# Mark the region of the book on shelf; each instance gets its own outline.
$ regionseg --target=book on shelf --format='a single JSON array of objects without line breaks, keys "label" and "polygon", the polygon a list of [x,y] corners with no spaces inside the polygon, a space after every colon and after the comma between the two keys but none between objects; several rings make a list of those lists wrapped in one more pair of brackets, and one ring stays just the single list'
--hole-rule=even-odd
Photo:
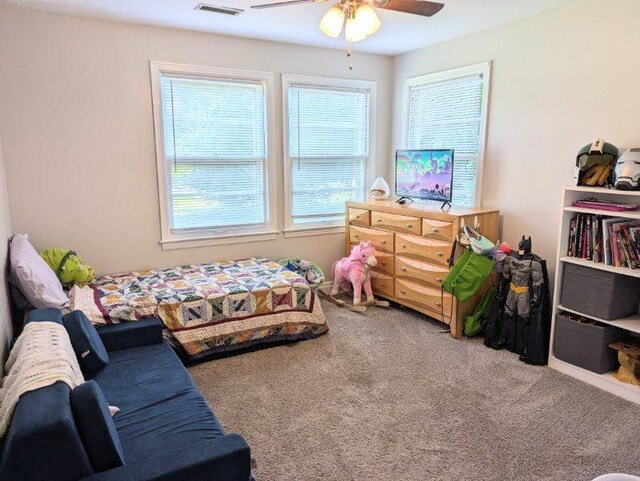
[{"label": "book on shelf", "polygon": [[609,217],[593,214],[580,213],[569,222],[569,229],[567,255],[617,267],[626,267],[634,269],[640,267],[640,220],[616,217]]}]

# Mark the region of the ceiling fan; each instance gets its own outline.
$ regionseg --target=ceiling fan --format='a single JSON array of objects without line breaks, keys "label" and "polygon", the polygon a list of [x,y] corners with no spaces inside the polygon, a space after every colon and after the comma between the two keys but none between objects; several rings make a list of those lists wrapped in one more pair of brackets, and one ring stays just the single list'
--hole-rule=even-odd
[{"label": "ceiling fan", "polygon": [[[338,38],[344,26],[346,40],[350,43],[363,40],[377,31],[381,24],[375,9],[377,8],[402,12],[430,17],[436,14],[443,8],[445,4],[424,0],[339,0],[324,15],[319,25],[320,30],[326,35],[333,38]],[[254,5],[250,8],[261,9],[310,3],[326,3],[331,0],[285,0],[278,2]]]}]

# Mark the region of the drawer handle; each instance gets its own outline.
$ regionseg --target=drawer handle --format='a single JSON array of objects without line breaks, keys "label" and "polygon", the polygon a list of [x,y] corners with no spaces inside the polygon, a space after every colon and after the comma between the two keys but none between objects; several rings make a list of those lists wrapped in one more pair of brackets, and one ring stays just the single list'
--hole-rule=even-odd
[{"label": "drawer handle", "polygon": [[438,233],[441,231],[437,228],[433,228],[432,231],[434,233]]},{"label": "drawer handle", "polygon": [[386,240],[380,240],[380,244],[386,244]]},{"label": "drawer handle", "polygon": [[405,267],[401,267],[400,269],[402,272],[406,272],[407,269]]},{"label": "drawer handle", "polygon": [[442,278],[438,277],[436,279],[437,282],[442,282],[443,280]]},{"label": "drawer handle", "polygon": [[399,291],[401,292],[401,294],[405,295],[406,293],[406,291],[404,290]]},{"label": "drawer handle", "polygon": [[434,304],[438,307],[442,306],[442,303],[439,301]]},{"label": "drawer handle", "polygon": [[407,224],[406,227],[408,228],[412,228],[413,227],[412,224]]},{"label": "drawer handle", "polygon": [[356,239],[360,237],[356,234],[354,234],[354,238],[356,238]]},{"label": "drawer handle", "polygon": [[382,219],[377,219],[377,222],[380,222],[378,223],[382,222]]},{"label": "drawer handle", "polygon": [[406,249],[406,245],[402,244],[399,246],[404,249],[405,247]]},{"label": "drawer handle", "polygon": [[436,256],[441,257],[443,256],[443,253],[442,252],[438,252],[437,251]]}]

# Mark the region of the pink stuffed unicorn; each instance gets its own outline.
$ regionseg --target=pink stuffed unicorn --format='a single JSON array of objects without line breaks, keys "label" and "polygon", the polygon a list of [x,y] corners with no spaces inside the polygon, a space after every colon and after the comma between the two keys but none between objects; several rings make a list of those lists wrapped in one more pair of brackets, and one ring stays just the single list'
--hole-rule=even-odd
[{"label": "pink stuffed unicorn", "polygon": [[356,305],[361,302],[362,288],[364,288],[368,301],[374,301],[374,297],[371,285],[371,276],[370,269],[376,265],[377,261],[375,257],[375,248],[371,245],[371,241],[361,241],[359,245],[354,246],[349,256],[343,258],[335,263],[333,267],[334,275],[334,281],[331,293],[334,296],[338,294],[341,286],[347,282],[352,284],[354,293],[353,304]]}]

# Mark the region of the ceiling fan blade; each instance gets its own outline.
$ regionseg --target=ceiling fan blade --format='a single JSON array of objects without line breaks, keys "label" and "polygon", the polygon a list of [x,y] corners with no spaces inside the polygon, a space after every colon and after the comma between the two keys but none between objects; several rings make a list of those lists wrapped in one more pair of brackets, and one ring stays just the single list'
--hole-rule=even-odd
[{"label": "ceiling fan blade", "polygon": [[440,11],[444,6],[444,4],[425,0],[388,0],[388,2],[374,2],[375,6],[384,9],[402,12],[424,16],[431,17]]},{"label": "ceiling fan blade", "polygon": [[283,6],[287,6],[301,4],[309,3],[313,3],[317,0],[288,0],[284,1],[265,4],[253,5],[252,4],[251,8],[256,9],[263,9]]}]

